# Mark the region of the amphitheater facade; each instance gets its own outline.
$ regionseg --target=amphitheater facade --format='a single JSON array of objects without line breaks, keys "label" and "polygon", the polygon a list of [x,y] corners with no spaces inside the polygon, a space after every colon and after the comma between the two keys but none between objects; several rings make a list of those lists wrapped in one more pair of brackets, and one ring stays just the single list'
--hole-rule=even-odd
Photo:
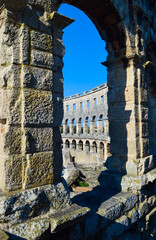
[{"label": "amphitheater facade", "polygon": [[72,96],[64,98],[64,114],[63,123],[61,127],[62,138],[63,144],[63,154],[64,164],[70,162],[83,163],[103,163],[107,158],[110,154],[110,141],[108,129],[108,117],[107,94],[107,84],[102,85],[87,91],[82,94],[76,94]]}]

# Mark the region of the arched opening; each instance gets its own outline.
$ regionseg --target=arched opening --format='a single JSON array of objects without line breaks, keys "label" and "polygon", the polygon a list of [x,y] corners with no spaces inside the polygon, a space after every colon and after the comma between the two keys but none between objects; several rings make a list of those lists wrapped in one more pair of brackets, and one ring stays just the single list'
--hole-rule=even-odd
[{"label": "arched opening", "polygon": [[93,134],[97,133],[97,117],[95,116],[92,117],[91,128],[91,134]]},{"label": "arched opening", "polygon": [[92,151],[95,153],[97,153],[97,143],[94,141],[92,144]]},{"label": "arched opening", "polygon": [[[107,52],[105,49],[105,42],[101,39],[96,27],[91,20],[83,10],[83,9],[79,8],[70,2],[69,4],[61,4],[59,11],[60,13],[73,19],[76,21],[69,26],[69,27],[64,30],[63,40],[65,45],[66,51],[64,58],[64,62],[65,64],[63,70],[64,80],[65,78],[64,85],[64,93],[65,97],[84,92],[85,91],[94,88],[99,85],[103,84],[107,79],[107,72],[105,67],[100,64],[105,58],[106,60]],[[81,101],[80,105],[80,109],[84,108],[82,107],[83,103]]]},{"label": "arched opening", "polygon": [[100,134],[104,134],[104,116],[101,114],[98,121],[98,133]]},{"label": "arched opening", "polygon": [[[130,149],[131,140],[127,141],[127,136],[129,136],[130,128],[127,124],[130,115],[133,110],[133,104],[129,111],[125,111],[125,87],[127,83],[127,71],[126,67],[128,62],[127,57],[129,57],[126,51],[126,36],[125,29],[126,29],[118,10],[115,5],[110,1],[87,1],[63,0],[59,1],[59,5],[62,3],[68,3],[82,10],[92,21],[96,27],[99,32],[102,39],[106,41],[106,47],[108,54],[107,62],[102,63],[105,67],[106,65],[108,69],[108,78],[110,89],[109,87],[108,102],[108,107],[111,106],[114,99],[111,99],[111,95],[114,95],[113,90],[114,86],[120,89],[120,96],[122,96],[122,102],[117,100],[117,104],[113,106],[112,110],[109,111],[108,115],[109,127],[109,131],[111,139],[111,147],[112,157],[109,162],[108,168],[111,168],[111,161],[113,166],[113,170],[118,170],[124,173],[126,172],[125,168],[118,168],[119,164],[115,165],[113,161],[117,157],[122,163],[124,160],[124,167],[129,155],[130,156],[136,156],[136,152]],[[95,123],[94,127],[93,127],[91,118],[91,133],[95,135],[97,124]],[[123,137],[119,143],[118,138],[119,137],[115,137],[120,135],[120,128],[124,137]],[[121,121],[118,120],[118,107],[122,113],[120,117]],[[133,141],[136,146],[135,136]],[[116,78],[120,81],[115,83]],[[134,92],[133,86],[130,90]],[[116,134],[113,134],[115,128],[116,130]],[[98,120],[94,119],[94,123]]]},{"label": "arched opening", "polygon": [[79,150],[83,151],[83,141],[81,139],[78,144]]},{"label": "arched opening", "polygon": [[90,119],[91,118],[87,117],[85,119],[85,133],[88,134],[90,133]]},{"label": "arched opening", "polygon": [[111,155],[110,150],[110,143],[107,143],[107,157]]},{"label": "arched opening", "polygon": [[77,133],[79,134],[83,134],[83,119],[81,118],[79,118],[78,125],[78,129],[77,127],[78,131]]},{"label": "arched opening", "polygon": [[67,119],[66,118],[65,125],[65,134],[69,134],[70,132],[70,126],[69,128],[70,121]]},{"label": "arched opening", "polygon": [[76,140],[72,140],[72,149],[75,150],[76,150]]},{"label": "arched opening", "polygon": [[76,122],[75,118],[73,119],[72,120],[72,133],[75,134],[76,134]]},{"label": "arched opening", "polygon": [[87,140],[85,144],[85,151],[89,152],[90,150],[90,142]]},{"label": "arched opening", "polygon": [[66,139],[65,144],[65,149],[71,148],[70,147],[70,143],[68,139]]},{"label": "arched opening", "polygon": [[104,143],[102,142],[100,142],[99,149],[99,155],[101,159],[104,159],[105,158],[105,154]]}]

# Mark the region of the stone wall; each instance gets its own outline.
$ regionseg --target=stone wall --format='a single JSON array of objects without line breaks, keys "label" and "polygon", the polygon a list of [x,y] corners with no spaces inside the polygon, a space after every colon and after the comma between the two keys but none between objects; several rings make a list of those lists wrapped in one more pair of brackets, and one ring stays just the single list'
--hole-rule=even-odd
[{"label": "stone wall", "polygon": [[107,89],[107,85],[104,84],[95,88],[85,92],[81,95],[82,94],[76,94],[72,96],[64,98],[64,113],[63,124],[61,125],[61,129],[63,144],[63,155],[64,165],[68,162],[73,161],[77,163],[96,163],[103,164],[107,158],[110,154],[110,142],[108,130],[109,126],[108,121]]},{"label": "stone wall", "polygon": [[[120,239],[130,236],[130,229],[135,232],[132,237],[137,236],[135,230],[142,231],[146,239],[155,239],[155,212],[156,198],[155,193],[156,189],[155,182],[156,176],[155,172],[156,120],[155,113],[156,99],[155,95],[156,89],[155,69],[156,29],[155,15],[156,11],[156,2],[152,0],[109,0],[105,1],[83,0],[0,0],[0,7],[0,95],[0,230],[0,235],[6,239],[50,239],[60,239],[55,235],[56,231],[60,237],[64,232],[64,239],[82,239],[89,240],[97,238],[101,240]],[[108,114],[111,156],[106,159],[107,170],[100,173],[98,187],[86,195],[82,194],[76,199],[70,200],[68,187],[61,177],[62,167],[62,160],[60,127],[63,116],[63,79],[62,74],[64,47],[62,40],[62,29],[74,21],[57,13],[57,9],[62,2],[66,2],[79,8],[90,17],[97,28],[101,36],[106,42],[108,54],[107,61],[103,63],[108,68]]]}]

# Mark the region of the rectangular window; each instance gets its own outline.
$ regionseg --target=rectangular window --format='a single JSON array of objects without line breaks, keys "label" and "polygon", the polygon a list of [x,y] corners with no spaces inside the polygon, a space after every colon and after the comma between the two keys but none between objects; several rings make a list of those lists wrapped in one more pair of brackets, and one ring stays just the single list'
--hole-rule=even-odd
[{"label": "rectangular window", "polygon": [[97,98],[94,98],[95,107],[97,104]]},{"label": "rectangular window", "polygon": [[90,107],[90,100],[87,100],[87,106]]},{"label": "rectangular window", "polygon": [[80,109],[83,109],[83,102],[80,102]]},{"label": "rectangular window", "polygon": [[66,105],[66,111],[69,111],[69,105]]},{"label": "rectangular window", "polygon": [[73,106],[73,110],[76,110],[76,103],[74,103]]}]

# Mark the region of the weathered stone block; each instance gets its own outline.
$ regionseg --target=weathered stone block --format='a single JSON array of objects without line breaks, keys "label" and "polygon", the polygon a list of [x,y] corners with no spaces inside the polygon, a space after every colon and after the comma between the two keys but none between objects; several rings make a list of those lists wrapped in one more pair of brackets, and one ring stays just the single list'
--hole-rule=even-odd
[{"label": "weathered stone block", "polygon": [[22,103],[21,92],[19,88],[12,88],[11,90],[5,89],[0,89],[0,94],[1,100],[6,104],[1,105],[0,108],[0,119],[6,119],[6,123],[9,124],[20,124],[21,122],[21,116],[22,118],[21,109],[22,111],[21,107]]},{"label": "weathered stone block", "polygon": [[[16,224],[21,223],[29,219],[29,222],[31,221],[30,219],[36,217],[42,213],[44,214],[51,210],[53,210],[53,212],[58,209],[62,209],[70,206],[71,205],[70,198],[69,199],[67,184],[66,186],[64,181],[54,185],[48,185],[31,189],[30,189],[23,191],[15,191],[13,194],[12,192],[8,193],[0,192],[0,223],[5,222],[7,223],[10,222],[13,224]],[[16,225],[17,227],[16,229],[20,228],[20,226]],[[24,222],[27,224],[24,226],[27,226],[28,222]],[[22,233],[23,235],[23,232],[21,228]],[[47,215],[46,220],[48,216],[49,215]]]},{"label": "weathered stone block", "polygon": [[21,41],[21,60],[23,64],[29,64],[30,62],[30,32],[29,28],[25,25],[22,26]]},{"label": "weathered stone block", "polygon": [[116,199],[117,199],[117,200],[122,202],[124,205],[124,211],[128,211],[135,207],[136,202],[137,204],[138,199],[137,195],[133,194],[129,192],[125,193],[123,192],[121,192],[119,193],[112,197]]},{"label": "weathered stone block", "polygon": [[63,93],[63,83],[64,81],[62,72],[53,72],[53,84],[52,88],[53,92]]},{"label": "weathered stone block", "polygon": [[63,57],[65,53],[65,48],[62,40],[60,39],[55,39],[54,43],[53,44],[53,54],[60,57]]},{"label": "weathered stone block", "polygon": [[111,221],[116,219],[120,217],[124,208],[124,204],[116,199],[112,199],[114,198],[110,199],[102,203],[100,207],[97,212],[97,214],[98,214],[103,217],[102,223],[101,227],[103,228],[107,226],[107,225],[111,223]]},{"label": "weathered stone block", "polygon": [[52,94],[50,91],[46,91],[30,90],[26,89],[28,90],[24,90],[25,106],[24,104],[25,118],[24,124],[52,124],[53,120],[52,112],[53,108]]},{"label": "weathered stone block", "polygon": [[53,183],[53,174],[54,176],[53,167],[53,159],[52,152],[43,152],[41,153],[35,153],[32,155],[27,155],[26,159],[25,170],[25,178],[24,182],[25,188],[29,188],[33,187],[42,186],[44,185]]},{"label": "weathered stone block", "polygon": [[57,94],[53,93],[53,107],[54,105],[53,109],[55,114],[53,116],[53,126],[55,127],[59,127],[61,124],[63,116],[63,94]]},{"label": "weathered stone block", "polygon": [[32,50],[31,53],[31,64],[32,66],[36,66],[44,68],[52,69],[52,68],[54,65],[54,58],[52,53],[43,52],[36,50]]},{"label": "weathered stone block", "polygon": [[0,66],[0,73],[1,71],[0,80],[0,88],[6,88],[4,89],[8,88],[6,87],[13,88],[11,87],[18,88],[21,86],[20,83],[20,66],[13,64],[12,64],[8,66],[3,67],[5,66]]},{"label": "weathered stone block", "polygon": [[29,88],[33,88],[47,90],[51,90],[53,86],[53,72],[50,70],[41,68],[26,66],[27,65],[23,66],[23,73],[22,77],[23,83],[23,87]]},{"label": "weathered stone block", "polygon": [[3,158],[4,160],[0,163],[2,164],[1,168],[1,172],[0,183],[2,184],[0,187],[5,191],[14,191],[22,188],[22,160],[23,160],[22,156],[18,155],[11,155],[8,160],[6,160]]},{"label": "weathered stone block", "polygon": [[33,48],[38,49],[44,51],[52,52],[52,36],[47,34],[42,33],[37,31],[32,31],[31,34],[31,44]]},{"label": "weathered stone block", "polygon": [[54,56],[54,63],[53,70],[58,72],[62,72],[62,69],[64,65],[62,58],[55,55]]},{"label": "weathered stone block", "polygon": [[51,127],[47,128],[25,128],[26,142],[26,151],[27,153],[44,152],[52,151],[52,148],[53,132]]},{"label": "weathered stone block", "polygon": [[4,151],[9,154],[20,154],[21,152],[22,139],[23,133],[20,127],[9,126],[6,132],[6,134],[5,132],[3,136],[4,142]]}]

